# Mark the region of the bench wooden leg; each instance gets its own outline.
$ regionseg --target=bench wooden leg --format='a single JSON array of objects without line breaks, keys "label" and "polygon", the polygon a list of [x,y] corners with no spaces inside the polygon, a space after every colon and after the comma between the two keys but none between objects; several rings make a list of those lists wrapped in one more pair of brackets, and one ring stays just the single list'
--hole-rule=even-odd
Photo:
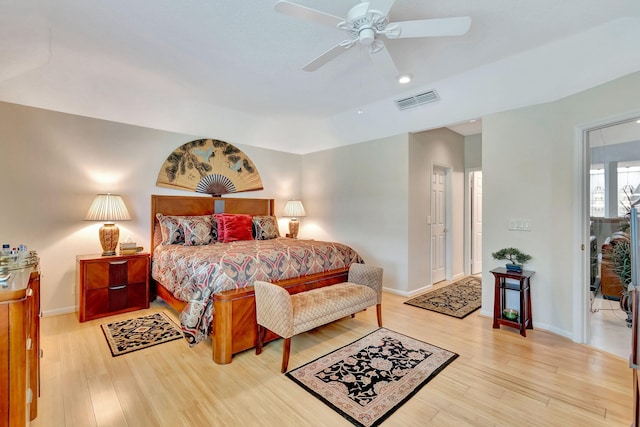
[{"label": "bench wooden leg", "polygon": [[256,325],[258,326],[255,349],[256,347],[256,355],[257,355],[261,354],[262,350],[263,343],[264,337],[266,333],[266,328],[260,325]]},{"label": "bench wooden leg", "polygon": [[287,371],[288,364],[290,352],[290,348],[291,338],[285,338],[283,344],[283,350],[282,363],[281,372],[284,373]]},{"label": "bench wooden leg", "polygon": [[382,327],[382,309],[381,304],[377,304],[377,314],[378,326],[381,327]]}]

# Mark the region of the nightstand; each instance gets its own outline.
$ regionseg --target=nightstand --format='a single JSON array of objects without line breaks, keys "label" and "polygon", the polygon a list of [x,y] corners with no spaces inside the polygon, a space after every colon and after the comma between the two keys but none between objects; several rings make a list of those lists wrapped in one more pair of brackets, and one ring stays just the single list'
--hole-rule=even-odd
[{"label": "nightstand", "polygon": [[142,309],[149,307],[149,287],[150,257],[148,253],[138,253],[130,255],[105,256],[97,255],[80,255],[76,257],[76,277],[79,295],[79,318],[81,322],[120,313]]}]

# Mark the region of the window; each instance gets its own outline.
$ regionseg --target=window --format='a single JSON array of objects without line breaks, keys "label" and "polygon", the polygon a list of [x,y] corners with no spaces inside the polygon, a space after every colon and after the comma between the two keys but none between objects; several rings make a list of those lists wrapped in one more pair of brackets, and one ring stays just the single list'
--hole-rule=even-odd
[{"label": "window", "polygon": [[[640,185],[640,162],[619,162],[617,170],[617,216],[621,217],[627,214],[630,205],[630,201],[634,199],[633,193]],[[605,208],[606,192],[608,187],[605,179],[604,168],[602,164],[593,164],[590,173],[590,215],[593,217],[605,217]]]}]

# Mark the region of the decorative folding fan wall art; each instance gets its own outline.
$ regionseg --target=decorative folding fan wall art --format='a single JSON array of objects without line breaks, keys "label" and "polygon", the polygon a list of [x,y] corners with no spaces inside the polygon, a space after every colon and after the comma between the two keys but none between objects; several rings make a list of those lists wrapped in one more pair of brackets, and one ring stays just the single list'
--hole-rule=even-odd
[{"label": "decorative folding fan wall art", "polygon": [[188,142],[176,149],[166,160],[161,167],[156,184],[157,186],[209,194],[215,196],[232,193],[259,190],[263,189],[262,181],[256,167],[246,154],[233,145],[223,141],[212,139],[201,139]]}]

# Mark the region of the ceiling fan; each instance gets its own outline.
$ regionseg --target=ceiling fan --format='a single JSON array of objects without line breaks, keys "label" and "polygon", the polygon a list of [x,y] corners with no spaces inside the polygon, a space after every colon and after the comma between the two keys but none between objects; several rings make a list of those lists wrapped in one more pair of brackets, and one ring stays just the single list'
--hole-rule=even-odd
[{"label": "ceiling fan", "polygon": [[350,38],[344,40],[314,59],[303,67],[303,71],[315,71],[347,50],[358,44],[367,47],[373,61],[382,71],[386,75],[398,77],[399,73],[393,59],[379,36],[384,36],[389,39],[453,36],[463,35],[469,30],[471,23],[470,17],[461,17],[394,22],[389,22],[388,17],[389,12],[396,0],[364,0],[353,7],[347,12],[347,17],[343,18],[287,1],[282,0],[275,3],[275,10],[286,15],[318,24],[332,27],[349,33]]}]

